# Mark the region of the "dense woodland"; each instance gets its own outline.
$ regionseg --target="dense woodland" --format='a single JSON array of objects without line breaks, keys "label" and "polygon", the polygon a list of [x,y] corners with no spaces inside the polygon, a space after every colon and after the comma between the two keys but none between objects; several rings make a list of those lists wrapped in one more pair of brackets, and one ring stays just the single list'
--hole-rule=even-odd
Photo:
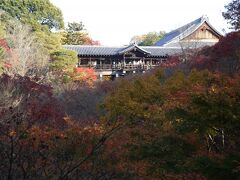
[{"label": "dense woodland", "polygon": [[220,39],[216,45],[198,50],[186,50],[180,56],[171,57],[160,67],[143,75],[130,76],[114,81],[108,81],[98,82],[93,70],[76,68],[77,57],[76,52],[61,48],[63,44],[99,44],[99,42],[93,41],[86,32],[82,23],[69,23],[68,27],[58,33],[54,33],[51,29],[63,29],[63,20],[61,11],[47,0],[0,0],[1,17],[0,36],[0,65],[1,69],[0,88],[0,179],[141,179],[239,179],[240,175],[240,62],[239,1],[235,0],[230,3],[223,14],[235,30]]}]

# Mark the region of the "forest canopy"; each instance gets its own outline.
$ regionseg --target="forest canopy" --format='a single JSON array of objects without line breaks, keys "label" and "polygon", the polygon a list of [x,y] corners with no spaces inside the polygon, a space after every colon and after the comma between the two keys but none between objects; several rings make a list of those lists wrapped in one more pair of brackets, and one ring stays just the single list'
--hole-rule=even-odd
[{"label": "forest canopy", "polygon": [[[0,179],[155,179],[239,179],[240,175],[239,167],[240,163],[240,60],[240,31],[232,32],[224,36],[213,47],[206,47],[189,52],[187,58],[183,59],[183,54],[170,57],[154,70],[121,78],[115,81],[98,81],[95,70],[91,68],[82,68],[76,67],[78,61],[77,52],[63,49],[63,44],[99,44],[86,33],[82,22],[73,22],[64,29],[62,12],[48,0],[1,0],[0,9],[4,10],[0,15],[0,154]],[[147,35],[137,43],[145,43],[140,45],[151,45],[165,33],[161,32]],[[226,13],[232,13],[231,8],[237,4],[230,4],[226,8]],[[57,33],[52,30],[65,29]],[[237,23],[233,22],[233,26],[238,29]],[[225,14],[226,19],[232,15]],[[239,2],[234,0],[231,3]]]}]

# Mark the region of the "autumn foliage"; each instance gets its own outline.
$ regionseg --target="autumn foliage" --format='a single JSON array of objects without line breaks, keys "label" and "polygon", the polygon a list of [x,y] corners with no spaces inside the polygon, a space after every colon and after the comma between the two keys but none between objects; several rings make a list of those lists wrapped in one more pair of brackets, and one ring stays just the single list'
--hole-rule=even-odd
[{"label": "autumn foliage", "polygon": [[32,123],[37,124],[44,124],[50,126],[56,126],[63,127],[63,115],[61,111],[60,112],[58,107],[54,105],[57,104],[57,100],[53,97],[53,93],[51,91],[52,88],[48,86],[39,84],[33,81],[27,77],[22,77],[17,75],[13,77],[3,74],[0,79],[1,97],[2,104],[1,111],[2,116],[15,116],[14,111],[16,110],[13,108],[17,108],[16,111],[19,115],[23,116],[25,121],[29,120],[31,125]]},{"label": "autumn foliage", "polygon": [[[141,172],[136,169],[130,172],[134,172],[134,177],[159,178],[164,177],[170,179],[174,177],[191,179],[199,178],[229,178],[233,179],[239,176],[238,165],[234,162],[239,161],[239,142],[238,138],[239,130],[239,99],[240,77],[236,75],[232,77],[217,73],[211,73],[207,71],[198,72],[193,70],[188,76],[180,72],[166,79],[161,72],[157,71],[155,73],[121,84],[106,100],[104,106],[108,111],[105,117],[113,122],[117,121],[129,127],[124,129],[120,136],[124,138],[122,148],[125,150],[124,159],[127,155],[127,169],[134,165],[135,168],[140,166]],[[221,168],[221,174],[217,171]]]},{"label": "autumn foliage", "polygon": [[164,63],[163,62],[162,67],[167,68],[175,68],[182,69],[184,68],[189,70],[195,68],[200,70],[207,69],[211,71],[217,72],[221,72],[231,74],[235,74],[233,73],[239,72],[240,58],[240,33],[239,31],[237,32],[233,32],[228,34],[220,39],[218,43],[211,47],[204,47],[203,49],[196,51],[190,50],[190,54],[187,58],[182,56],[182,55],[171,57]]},{"label": "autumn foliage", "polygon": [[[226,37],[222,37],[217,44],[216,44],[212,47],[203,49],[203,50],[199,52],[197,56],[192,58],[191,67],[201,67],[201,69],[208,68],[209,70],[222,72],[230,74],[234,74],[235,72],[239,72],[240,46],[240,32],[234,32],[227,34]],[[196,59],[196,63],[195,64],[194,59]]]},{"label": "autumn foliage", "polygon": [[62,60],[67,58],[71,66],[72,55],[68,53],[59,51],[56,57],[54,67],[60,67],[73,81],[65,83],[49,83],[48,85],[39,83],[37,79],[15,75],[10,76],[5,74],[0,75],[0,174],[2,179],[143,179],[238,179],[240,175],[239,167],[240,157],[240,142],[239,138],[240,130],[240,87],[239,64],[239,32],[233,32],[224,37],[213,47],[207,47],[192,54],[183,62],[182,56],[171,57],[158,69],[138,76],[126,77],[116,81],[96,82],[96,72],[90,68],[76,68],[70,71]]},{"label": "autumn foliage", "polygon": [[89,85],[93,85],[93,83],[97,80],[97,76],[95,70],[92,68],[84,68],[76,67],[78,68],[74,68],[74,70],[72,74],[71,75],[72,80],[76,82],[79,82],[84,83]]},{"label": "autumn foliage", "polygon": [[65,115],[64,110],[58,101],[53,95],[52,88],[48,86],[39,84],[26,77],[17,76],[11,77],[7,75],[3,74],[0,79],[0,139],[1,160],[0,165],[0,170],[1,178],[10,179],[36,179],[40,178],[47,179],[66,179],[75,177],[79,178],[83,178],[87,177],[92,178],[100,174],[93,174],[92,165],[98,160],[94,157],[100,152],[102,147],[106,140],[115,130],[116,125],[104,129],[100,124],[75,121]]}]

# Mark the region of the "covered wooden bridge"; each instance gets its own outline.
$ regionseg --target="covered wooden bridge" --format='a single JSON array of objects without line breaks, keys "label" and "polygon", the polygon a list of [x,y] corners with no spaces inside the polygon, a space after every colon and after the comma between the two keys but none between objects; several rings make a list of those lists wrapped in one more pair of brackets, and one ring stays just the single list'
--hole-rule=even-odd
[{"label": "covered wooden bridge", "polygon": [[133,43],[132,45],[120,47],[91,46],[73,45],[66,45],[65,48],[73,50],[77,52],[79,57],[79,61],[78,66],[83,67],[95,68],[99,75],[123,75],[127,73],[134,73],[148,70],[160,65],[162,61],[165,61],[168,56],[175,54],[180,53],[181,49],[172,47],[166,48],[154,46],[151,47],[147,46],[139,46]]}]

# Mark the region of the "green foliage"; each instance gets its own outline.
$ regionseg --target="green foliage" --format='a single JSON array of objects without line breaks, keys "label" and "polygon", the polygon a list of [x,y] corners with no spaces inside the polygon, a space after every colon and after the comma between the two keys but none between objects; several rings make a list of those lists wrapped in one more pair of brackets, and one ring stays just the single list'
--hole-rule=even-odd
[{"label": "green foliage", "polygon": [[87,34],[82,32],[68,32],[63,34],[64,38],[62,42],[63,44],[74,45],[80,45],[84,44],[86,36],[87,36]]},{"label": "green foliage", "polygon": [[51,69],[54,71],[64,71],[73,70],[73,69],[76,65],[78,61],[77,55],[78,54],[74,51],[63,49],[61,49],[52,53],[51,54]]},{"label": "green foliage", "polygon": [[185,171],[184,169],[185,164],[193,154],[195,152],[195,148],[189,143],[185,140],[179,137],[175,137],[170,135],[171,136],[167,136],[159,137],[146,144],[140,145],[140,147],[133,147],[130,152],[131,153],[131,157],[136,161],[137,160],[144,160],[148,161],[152,165],[148,170],[150,174],[163,174],[166,170],[172,173],[179,173]]},{"label": "green foliage", "polygon": [[[145,77],[138,79],[132,80],[130,84],[129,81],[123,82],[120,87],[117,88],[118,90],[114,92],[111,97],[107,98],[105,105],[104,105],[106,109],[112,109],[108,112],[110,113],[108,119],[115,120],[119,118],[123,118],[127,120],[131,125],[140,121],[155,121],[160,120],[161,123],[162,115],[162,109],[157,106],[154,106],[155,104],[158,105],[162,104],[163,100],[163,93],[165,93],[161,91],[161,86],[158,79],[154,76],[148,76],[150,77]],[[149,109],[149,111],[145,110]],[[138,90],[141,89],[141,91]]]},{"label": "green foliage", "polygon": [[[46,57],[48,62],[49,58],[49,54],[59,51],[62,47],[61,46],[61,37],[58,33],[53,33],[49,30],[54,29],[59,29],[63,27],[63,20],[62,15],[60,10],[49,2],[49,0],[40,1],[40,0],[27,1],[21,0],[14,1],[12,0],[4,0],[0,5],[0,9],[6,11],[1,14],[1,23],[3,28],[1,28],[5,39],[7,37],[9,45],[13,44],[17,47],[12,48],[18,56],[20,64],[15,67],[25,67],[26,62],[29,62],[31,58],[35,60],[35,65],[40,61],[42,57]],[[14,63],[14,68],[15,66],[16,56],[13,56],[13,62],[10,62],[10,64]],[[26,44],[29,48],[22,48],[21,44]],[[37,56],[40,51],[44,53],[37,57]],[[15,38],[18,36],[23,38]],[[19,28],[19,31],[15,30]],[[55,60],[57,58],[54,56]],[[28,53],[25,52],[28,50]]]},{"label": "green foliage", "polygon": [[55,6],[48,0],[1,0],[0,6],[0,10],[1,9],[7,12],[11,17],[15,18],[23,23],[29,24],[34,30],[43,30],[60,29],[64,26],[62,14],[60,9],[59,9]]},{"label": "green foliage", "polygon": [[74,22],[72,23],[68,23],[68,28],[67,26],[66,31],[61,33],[63,37],[62,42],[63,44],[67,44],[78,45],[84,44],[84,40],[87,35],[87,34],[83,32],[83,30],[84,26],[82,22],[78,23]]},{"label": "green foliage", "polygon": [[238,0],[231,0],[233,1],[229,3],[229,4],[225,6],[226,10],[227,11],[222,13],[222,14],[225,19],[228,20],[229,24],[231,24],[232,28],[236,30],[239,30],[240,28],[240,1]]},{"label": "green foliage", "polygon": [[139,43],[140,46],[151,46],[153,45],[158,41],[164,36],[165,32],[162,32],[162,31],[158,33],[156,32],[151,32],[147,34],[146,35],[142,42]]},{"label": "green foliage", "polygon": [[[54,33],[48,30],[54,29],[58,29],[63,27],[63,21],[61,11],[50,3],[49,0],[39,1],[40,0],[28,1],[23,1],[19,0],[18,2],[6,1],[2,2],[5,6],[0,6],[0,7],[8,12],[1,15],[1,21],[7,28],[4,29],[5,33],[11,36],[11,32],[13,29],[15,33],[14,36],[19,36],[16,34],[21,33],[21,37],[26,36],[26,38],[23,38],[21,42],[17,38],[12,38],[12,44],[20,44],[19,46],[24,43],[28,44],[29,48],[17,48],[17,53],[20,58],[24,60],[29,61],[30,58],[26,58],[31,55],[35,55],[40,49],[45,53],[40,56],[42,57],[51,55],[53,64],[50,64],[55,67],[59,66],[59,62],[56,64],[56,60],[61,61],[65,58],[66,61],[67,56],[71,56],[67,50],[66,51],[62,50],[61,41],[61,35],[57,33]],[[15,31],[17,23],[21,27],[23,23],[28,25],[23,28],[19,32]],[[72,55],[73,64],[75,64],[77,55]],[[26,49],[32,49],[32,53],[21,52]],[[30,37],[34,37],[31,43],[25,41]],[[37,43],[41,48],[33,49]],[[27,35],[23,29],[26,29],[30,29]],[[68,53],[64,56],[59,52]],[[40,59],[42,59],[34,57],[36,62]],[[65,62],[66,66],[71,63]],[[13,11],[14,8],[17,11]],[[57,57],[58,54],[61,57]],[[47,57],[47,61],[50,59]],[[10,8],[9,11],[6,9]],[[20,62],[20,67],[22,64]],[[28,27],[30,24],[30,28]]]},{"label": "green foliage", "polygon": [[5,52],[4,54],[4,49],[0,47],[0,60],[2,60],[4,56]]},{"label": "green foliage", "polygon": [[240,158],[239,154],[233,156],[231,155],[226,157],[222,159],[215,160],[212,158],[204,156],[196,157],[191,163],[191,167],[192,165],[191,171],[200,172],[204,174],[210,179],[216,179],[220,180],[231,179],[237,179],[239,178],[239,174],[238,165]]},{"label": "green foliage", "polygon": [[68,23],[68,27],[66,28],[64,32],[61,32],[59,33],[62,38],[61,40],[62,44],[75,45],[99,45],[99,42],[97,41],[93,41],[89,36],[84,30],[84,26],[82,22],[78,23],[74,22],[72,23]]},{"label": "green foliage", "polygon": [[153,45],[162,38],[165,34],[165,32],[163,31],[159,31],[161,32],[150,32],[147,34],[142,35],[138,36],[135,36],[132,38],[130,43],[136,43],[141,46],[151,46]]},{"label": "green foliage", "polygon": [[[2,23],[0,18],[0,39],[1,39],[5,37],[5,33],[4,28],[5,26],[3,22]],[[1,14],[0,16],[1,18]]]},{"label": "green foliage", "polygon": [[50,54],[51,53],[60,49],[61,49],[61,36],[57,33],[53,33],[40,31],[36,31],[35,33],[37,37],[39,42],[43,44],[43,45],[47,50]]},{"label": "green foliage", "polygon": [[63,37],[63,41],[62,39],[63,44],[71,44],[73,45],[84,44],[84,39],[87,34],[83,32],[83,28],[84,26],[81,21],[80,23],[72,22],[74,23],[68,23],[68,27],[66,28],[66,32],[62,33]]},{"label": "green foliage", "polygon": [[78,23],[74,22],[70,23],[68,23],[68,27],[66,29],[67,32],[78,32],[84,30],[84,26],[82,22]]}]

